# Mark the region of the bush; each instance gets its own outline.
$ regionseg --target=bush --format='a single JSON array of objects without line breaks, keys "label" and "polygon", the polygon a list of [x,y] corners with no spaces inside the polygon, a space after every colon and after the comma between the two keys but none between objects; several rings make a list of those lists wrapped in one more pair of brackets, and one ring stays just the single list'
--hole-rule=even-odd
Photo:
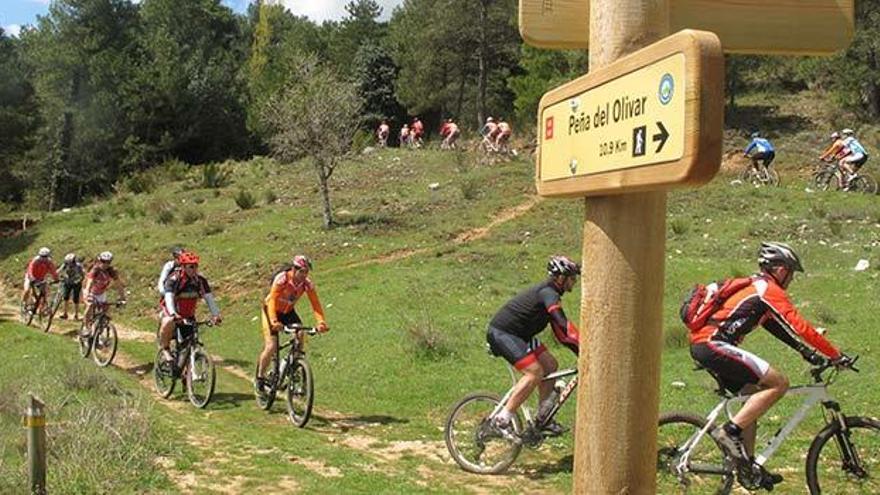
[{"label": "bush", "polygon": [[219,225],[209,225],[204,228],[203,232],[206,237],[215,235],[224,232],[224,228]]},{"label": "bush", "polygon": [[[452,355],[452,343],[442,328],[437,325],[427,306],[422,306],[402,318],[405,323],[404,330],[413,354],[421,357],[436,360]],[[427,300],[427,296],[416,290],[414,294],[414,300]]]},{"label": "bush", "polygon": [[215,189],[224,187],[231,182],[231,171],[224,169],[221,165],[214,163],[203,166],[202,171],[202,178],[201,187],[204,188]]},{"label": "bush", "polygon": [[180,181],[184,180],[188,177],[191,167],[183,161],[176,159],[171,159],[166,161],[157,167],[157,173],[164,179],[163,182]]},{"label": "bush", "polygon": [[192,209],[187,209],[182,213],[181,218],[181,223],[188,225],[196,222],[204,218],[204,214],[200,210]]},{"label": "bush", "polygon": [[480,190],[480,184],[479,180],[473,177],[469,177],[464,179],[459,183],[459,187],[461,191],[463,199],[468,200],[475,200],[479,196]]},{"label": "bush", "polygon": [[256,205],[256,201],[253,195],[243,189],[239,190],[234,199],[235,202],[238,207],[243,210],[247,210],[252,208]]},{"label": "bush", "polygon": [[156,222],[163,225],[171,224],[174,220],[174,214],[172,205],[166,201],[156,200],[149,204],[148,208],[151,214],[155,215]]},{"label": "bush", "polygon": [[673,233],[677,236],[681,236],[685,234],[689,231],[689,225],[687,221],[681,218],[677,218],[670,221],[670,226]]},{"label": "bush", "polygon": [[354,134],[352,141],[352,152],[359,153],[366,148],[374,145],[373,134],[366,130],[362,129],[358,129]]},{"label": "bush", "polygon": [[459,149],[454,152],[454,159],[455,165],[457,172],[464,174],[469,172],[472,168],[472,160],[470,155],[463,149]]},{"label": "bush", "polygon": [[139,194],[148,193],[154,190],[157,185],[156,177],[148,171],[140,171],[142,172],[137,172],[121,180],[118,189],[125,192],[130,192],[134,194]]},{"label": "bush", "polygon": [[267,189],[269,190],[265,190],[263,196],[264,196],[264,200],[266,205],[272,204],[276,202],[278,198],[277,194],[271,189]]}]

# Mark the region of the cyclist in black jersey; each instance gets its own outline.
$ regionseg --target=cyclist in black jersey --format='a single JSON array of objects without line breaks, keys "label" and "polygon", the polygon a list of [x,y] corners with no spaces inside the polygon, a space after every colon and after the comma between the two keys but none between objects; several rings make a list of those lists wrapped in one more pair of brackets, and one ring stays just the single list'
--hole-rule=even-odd
[{"label": "cyclist in black jersey", "polygon": [[[549,277],[545,281],[527,288],[506,303],[496,314],[490,322],[487,333],[487,341],[493,354],[504,358],[518,370],[523,373],[504,409],[494,418],[495,426],[505,437],[517,440],[511,421],[517,410],[535,388],[539,388],[540,398],[538,412],[539,418],[551,409],[553,384],[541,381],[543,377],[557,370],[558,364],[556,360],[538,340],[536,335],[545,329],[549,322],[557,340],[577,355],[579,348],[579,334],[575,325],[567,319],[561,305],[561,296],[573,288],[581,271],[580,266],[565,256],[552,256],[549,261],[547,267]],[[552,421],[545,428],[556,434],[562,433],[565,428]]]}]

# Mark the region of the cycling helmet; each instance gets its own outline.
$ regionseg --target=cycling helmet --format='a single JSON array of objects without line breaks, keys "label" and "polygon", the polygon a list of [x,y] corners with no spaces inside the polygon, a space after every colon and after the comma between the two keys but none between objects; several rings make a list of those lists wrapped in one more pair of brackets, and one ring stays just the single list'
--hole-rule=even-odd
[{"label": "cycling helmet", "polygon": [[107,263],[112,262],[113,258],[113,254],[112,253],[108,251],[104,251],[99,254],[97,258],[100,261],[109,262]]},{"label": "cycling helmet", "polygon": [[759,266],[763,269],[767,269],[780,265],[785,266],[792,270],[802,272],[804,271],[800,260],[798,256],[790,246],[784,243],[774,242],[763,242],[759,250]]},{"label": "cycling helmet", "polygon": [[761,137],[761,133],[758,131],[754,131],[756,132],[751,133],[751,138],[757,138]]},{"label": "cycling helmet", "polygon": [[75,261],[76,257],[74,253],[69,253],[65,255],[64,260],[67,263],[72,263]]},{"label": "cycling helmet", "polygon": [[846,136],[853,135],[854,133],[855,132],[851,129],[847,128],[841,131],[842,134]]},{"label": "cycling helmet", "polygon": [[298,270],[302,270],[305,269],[311,271],[312,267],[312,263],[308,257],[303,255],[296,255],[293,259],[292,266]]},{"label": "cycling helmet", "polygon": [[581,272],[581,266],[567,257],[558,255],[555,256],[551,256],[548,262],[547,267],[548,274],[552,276],[557,276],[561,275],[566,276],[579,275]]},{"label": "cycling helmet", "polygon": [[183,251],[177,261],[182,265],[198,265],[200,261],[199,257],[196,253],[188,251]]},{"label": "cycling helmet", "polygon": [[493,116],[492,118],[491,116],[487,118],[486,121],[488,123],[494,122]]},{"label": "cycling helmet", "polygon": [[47,247],[41,247],[38,251],[38,256],[41,257],[45,258],[50,256],[51,252],[49,248]]},{"label": "cycling helmet", "polygon": [[836,131],[832,133],[830,137],[832,138],[830,139],[839,139],[840,137],[840,133]]},{"label": "cycling helmet", "polygon": [[171,249],[171,253],[172,255],[175,260],[179,258],[182,253],[185,252],[184,248],[180,246],[176,246]]}]

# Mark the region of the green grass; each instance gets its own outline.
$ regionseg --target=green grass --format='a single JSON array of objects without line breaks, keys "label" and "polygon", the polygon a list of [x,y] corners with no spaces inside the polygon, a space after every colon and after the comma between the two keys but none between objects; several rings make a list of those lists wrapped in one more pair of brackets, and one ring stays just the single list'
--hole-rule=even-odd
[{"label": "green grass", "polygon": [[[483,389],[501,392],[509,383],[503,363],[483,351],[485,326],[498,307],[521,287],[541,279],[547,255],[563,252],[580,258],[584,202],[546,199],[512,221],[499,224],[484,237],[470,242],[453,242],[462,231],[486,226],[497,213],[525,202],[534,191],[531,164],[519,160],[490,167],[462,166],[448,153],[382,150],[368,160],[342,164],[330,183],[338,228],[322,230],[319,194],[309,164],[282,165],[263,159],[223,166],[230,174],[224,187],[200,190],[201,173],[156,187],[150,194],[122,196],[68,212],[47,215],[26,235],[0,240],[0,271],[9,284],[18,284],[25,260],[41,245],[51,245],[57,252],[113,250],[132,291],[132,304],[117,317],[143,331],[154,331],[154,280],[170,246],[180,244],[197,249],[224,311],[225,324],[204,334],[209,349],[248,374],[262,344],[257,316],[271,270],[301,251],[315,259],[314,277],[333,331],[311,340],[309,356],[316,374],[317,418],[305,431],[292,428],[284,419],[282,403],[270,415],[255,409],[248,382],[222,369],[218,377],[218,400],[203,412],[187,407],[160,410],[180,427],[211,440],[207,446],[185,441],[181,451],[168,453],[178,474],[193,471],[202,484],[211,477],[248,487],[289,482],[306,492],[465,492],[478,485],[512,493],[535,488],[562,493],[571,489],[571,435],[522,455],[509,479],[468,476],[433,452],[443,452],[441,427],[450,406],[466,392]],[[863,373],[843,376],[833,390],[849,414],[869,414],[876,410],[878,356],[872,345],[880,260],[875,252],[880,231],[880,208],[876,197],[804,192],[805,179],[784,180],[782,189],[764,190],[729,186],[731,177],[721,176],[703,189],[670,192],[669,204],[664,318],[665,338],[661,409],[687,409],[705,413],[714,400],[707,377],[692,371],[684,331],[676,316],[681,297],[692,284],[754,271],[757,245],[764,238],[791,242],[803,256],[808,273],[794,282],[791,294],[806,316],[830,328],[830,337],[848,352],[861,354]],[[781,493],[803,493],[802,456],[820,418],[814,415],[769,467],[791,467]],[[803,381],[805,366],[790,352],[759,329],[745,344],[798,381]],[[239,190],[267,191],[275,198],[249,210],[238,209],[233,198]],[[153,360],[152,344],[126,341],[121,350],[141,364]],[[174,220],[165,226],[157,222],[150,205],[172,205]],[[578,288],[564,299],[569,317],[579,320]],[[564,367],[574,363],[573,356],[544,337]],[[768,426],[792,409],[786,401],[768,415]],[[873,267],[864,273],[851,271],[860,257],[869,259]],[[411,251],[416,253],[381,263],[362,262]],[[567,406],[561,420],[571,423],[574,407]],[[420,446],[388,457],[399,446]],[[685,381],[683,391],[670,386],[671,381]],[[307,301],[299,311],[311,322]],[[790,166],[780,158],[784,179]],[[218,452],[210,466],[206,451]]]}]

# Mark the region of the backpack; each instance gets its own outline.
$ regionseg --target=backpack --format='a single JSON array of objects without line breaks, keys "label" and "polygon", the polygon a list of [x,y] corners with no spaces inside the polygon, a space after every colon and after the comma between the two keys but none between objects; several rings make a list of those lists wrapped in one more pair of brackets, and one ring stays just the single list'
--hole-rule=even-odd
[{"label": "backpack", "polygon": [[269,288],[270,291],[276,277],[280,274],[288,271],[295,266],[291,263],[287,263],[280,266],[274,271],[269,279]]},{"label": "backpack", "polygon": [[712,283],[707,285],[697,284],[688,292],[680,308],[680,318],[687,328],[693,332],[699,331],[706,325],[712,315],[719,310],[725,301],[734,294],[752,284],[752,277],[743,278],[734,278]]}]

